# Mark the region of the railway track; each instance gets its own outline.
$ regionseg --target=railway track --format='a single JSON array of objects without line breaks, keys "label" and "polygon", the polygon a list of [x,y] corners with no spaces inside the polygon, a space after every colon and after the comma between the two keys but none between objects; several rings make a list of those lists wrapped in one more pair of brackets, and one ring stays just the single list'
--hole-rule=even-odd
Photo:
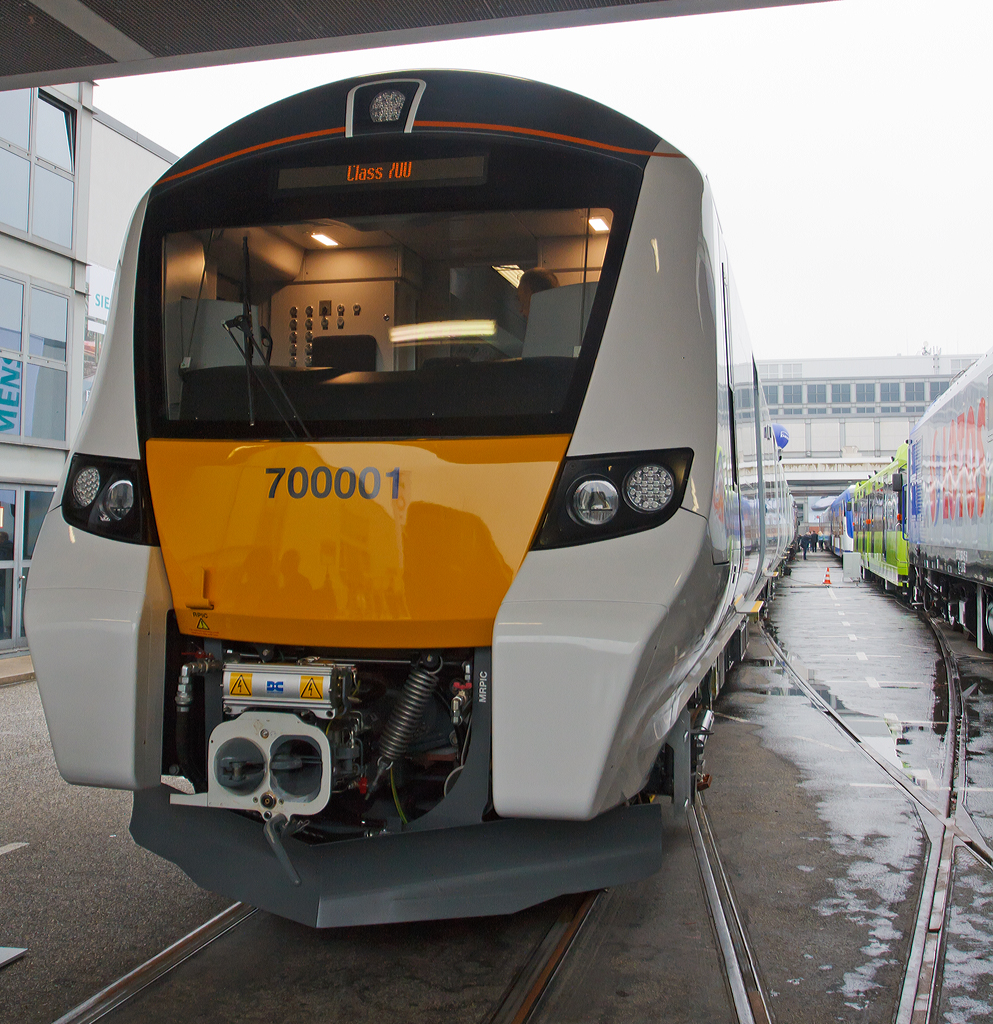
[{"label": "railway track", "polygon": [[933,1019],[940,991],[941,977],[940,965],[945,942],[952,868],[957,847],[964,847],[989,866],[993,867],[993,852],[973,822],[962,799],[966,789],[965,758],[966,738],[962,713],[962,691],[957,661],[944,636],[940,622],[921,612],[921,617],[931,629],[944,665],[948,697],[950,741],[947,747],[939,799],[924,792],[851,729],[842,716],[826,701],[797,669],[795,663],[773,636],[766,634],[770,644],[785,669],[810,700],[843,734],[892,779],[913,800],[929,841],[929,847],[920,902],[913,931],[913,937],[895,1022],[899,1024],[929,1024]]},{"label": "railway track", "polygon": [[[236,903],[63,1015],[53,1024],[89,1024],[101,1020],[112,1020],[115,1013],[138,996],[164,980],[168,975],[209,945],[222,942],[259,911],[242,903]],[[481,1019],[480,1024],[523,1024],[530,1019],[543,992],[583,927],[602,892],[590,892],[566,898],[544,931],[539,941],[524,959],[496,1005]]]},{"label": "railway track", "polygon": [[[705,808],[699,803],[688,812],[687,823],[708,906],[700,906],[700,914],[711,919],[725,971],[725,982],[734,1018],[741,1024],[770,1024],[770,1017],[759,981],[759,973],[717,849]],[[547,918],[542,921],[537,940],[520,960],[501,996],[476,1018],[480,1024],[521,1024],[542,1019],[543,996],[584,929],[600,926],[593,912],[609,894],[604,890],[564,898],[547,905]],[[173,973],[182,966],[199,974],[199,968],[187,962],[211,945],[217,954],[226,954],[225,942],[233,953],[240,933],[259,911],[238,902],[60,1017],[54,1024],[92,1024],[97,1021],[140,1020],[144,1003],[133,1003],[137,996],[156,995],[155,987],[165,984]],[[287,950],[288,955],[298,955],[300,951]],[[709,979],[710,983],[722,984],[719,979]]]}]

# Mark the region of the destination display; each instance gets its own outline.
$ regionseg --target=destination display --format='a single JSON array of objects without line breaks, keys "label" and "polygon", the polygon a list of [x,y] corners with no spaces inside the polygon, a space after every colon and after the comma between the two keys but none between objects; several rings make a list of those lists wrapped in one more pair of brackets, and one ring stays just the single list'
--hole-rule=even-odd
[{"label": "destination display", "polygon": [[361,162],[340,165],[284,168],[279,171],[278,188],[283,190],[317,188],[356,189],[373,187],[413,185],[451,185],[480,184],[486,181],[486,157],[481,155],[437,159]]}]

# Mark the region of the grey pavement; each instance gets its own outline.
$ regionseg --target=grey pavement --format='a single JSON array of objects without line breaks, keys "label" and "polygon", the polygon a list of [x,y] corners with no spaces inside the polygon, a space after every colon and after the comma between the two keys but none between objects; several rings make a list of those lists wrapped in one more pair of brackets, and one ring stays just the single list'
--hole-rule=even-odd
[{"label": "grey pavement", "polygon": [[136,846],[128,832],[131,804],[130,793],[67,785],[58,775],[35,682],[0,685],[0,775],[4,780],[0,805],[0,946],[28,947],[24,957],[0,969],[0,1020],[7,1024],[48,1024],[102,987],[126,973],[232,902],[199,889],[179,869]]}]

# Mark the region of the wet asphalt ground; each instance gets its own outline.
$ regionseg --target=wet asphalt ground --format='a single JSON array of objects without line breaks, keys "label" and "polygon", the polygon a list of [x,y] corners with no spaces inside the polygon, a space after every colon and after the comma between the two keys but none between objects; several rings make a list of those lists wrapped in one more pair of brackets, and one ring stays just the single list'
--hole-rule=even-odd
[{"label": "wet asphalt ground", "polygon": [[[926,818],[905,791],[816,707],[757,632],[716,706],[718,722],[705,754],[713,784],[701,797],[751,947],[773,1021],[893,1021],[900,1001],[930,844]],[[57,776],[34,683],[0,688],[0,761],[5,777],[0,845],[28,842],[0,858],[0,945],[28,946],[28,955],[0,970],[0,1022],[47,1023],[231,903],[197,888],[179,870],[136,847],[127,833],[128,795],[66,786]],[[107,1019],[111,1022],[300,1021],[391,1024],[489,1021],[494,1007],[560,909],[557,901],[508,917],[317,932],[258,912]],[[877,588],[843,580],[837,558],[815,554],[781,582],[768,625],[805,677],[857,734],[936,805],[944,801],[943,776],[950,755],[946,693],[937,647],[926,625]],[[656,876],[602,895],[538,1006],[534,1019],[549,1024],[662,1021],[732,1023],[736,1020],[686,820],[670,819],[663,830],[664,867]],[[954,855],[937,1019],[955,1024],[993,1019],[993,871],[965,848]],[[992,823],[993,660],[977,655],[968,683],[967,808],[987,839]]]}]

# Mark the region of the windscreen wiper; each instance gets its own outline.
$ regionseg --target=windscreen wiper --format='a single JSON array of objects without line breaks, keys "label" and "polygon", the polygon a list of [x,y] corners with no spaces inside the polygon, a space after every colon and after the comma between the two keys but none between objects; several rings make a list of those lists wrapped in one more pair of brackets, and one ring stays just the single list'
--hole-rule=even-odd
[{"label": "windscreen wiper", "polygon": [[[272,369],[259,344],[255,341],[251,308],[250,259],[248,238],[243,236],[243,252],[244,260],[242,286],[243,296],[243,311],[241,315],[224,322],[224,326],[239,352],[245,360],[249,418],[250,426],[255,426],[254,401],[254,381],[258,382],[292,436],[300,436],[283,410],[287,409],[307,440],[313,439],[306,424],[286,392],[278,376]],[[258,348],[262,357],[260,364],[254,363],[254,352]],[[244,344],[239,342],[234,333],[235,328],[243,334]],[[261,372],[260,367],[264,367],[266,376]],[[271,340],[268,351],[271,357]],[[280,397],[284,405],[281,409]]]}]

